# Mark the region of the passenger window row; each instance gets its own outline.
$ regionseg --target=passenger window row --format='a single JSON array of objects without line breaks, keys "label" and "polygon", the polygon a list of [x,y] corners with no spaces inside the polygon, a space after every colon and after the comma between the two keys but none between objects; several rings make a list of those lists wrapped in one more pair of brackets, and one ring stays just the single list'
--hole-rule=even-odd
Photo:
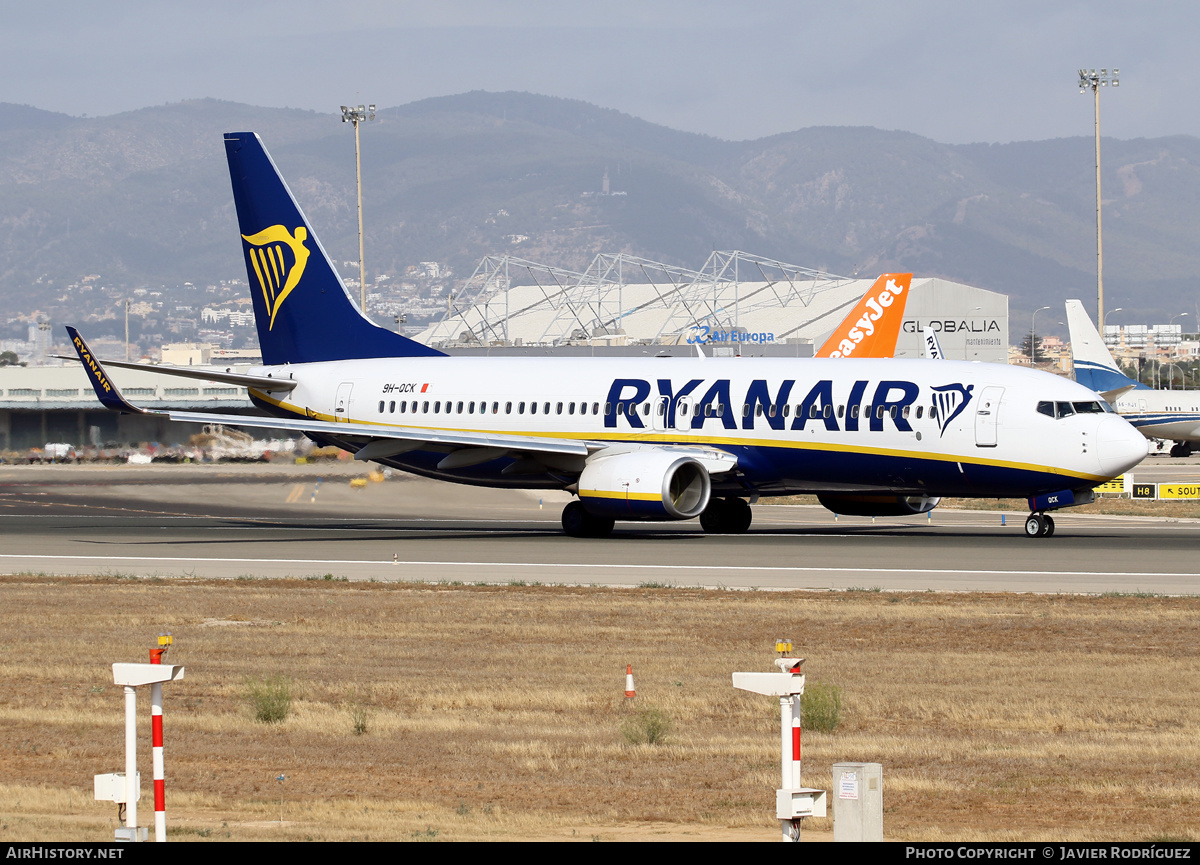
[{"label": "passenger window row", "polygon": [[[487,401],[464,401],[418,400],[387,401],[381,400],[378,404],[378,413],[465,414],[489,414],[489,405]],[[583,415],[589,414],[589,404],[585,402],[555,402],[552,408],[556,414]],[[523,402],[516,403],[518,414],[525,414],[527,409],[530,414],[539,414],[539,404],[542,414],[551,414],[552,403]],[[490,404],[490,414],[499,414],[501,403],[493,400]],[[513,414],[514,403],[509,401],[504,403],[504,413]],[[599,413],[599,402],[590,403],[590,412],[593,416]]]},{"label": "passenger window row", "polygon": [[[378,413],[399,414],[489,414],[489,403],[485,401],[379,400]],[[560,415],[599,415],[599,402],[587,402],[519,402],[505,401],[503,405],[505,414],[516,414],[547,415],[553,413]],[[901,413],[897,406],[866,406],[851,405],[849,416],[853,418],[870,418],[873,407],[877,418],[883,418],[886,411],[892,419],[901,416],[909,419],[912,407],[904,406]],[[790,417],[792,405],[764,407],[760,402],[755,409],[756,417]],[[617,414],[650,414],[652,404],[617,402]],[[809,407],[808,418],[832,418],[834,413],[832,405],[821,407],[814,404]],[[720,404],[706,403],[703,407],[704,417],[723,417],[730,407]],[[677,416],[687,417],[692,406],[682,402],[677,408]],[[491,401],[490,414],[500,414],[500,401]],[[666,404],[660,399],[656,405],[656,414],[662,417]],[[845,416],[846,405],[838,405],[836,413],[839,419]],[[936,406],[929,406],[928,413],[929,419],[937,419]],[[751,408],[749,404],[743,404],[741,415],[749,418]],[[922,419],[925,406],[916,406],[915,418]],[[1039,403],[1038,410],[1044,412],[1042,407],[1049,404],[1053,416],[1053,403]],[[796,417],[803,413],[803,405],[795,405]],[[605,414],[610,412],[613,404],[605,402]],[[698,406],[694,414],[701,414]]]}]

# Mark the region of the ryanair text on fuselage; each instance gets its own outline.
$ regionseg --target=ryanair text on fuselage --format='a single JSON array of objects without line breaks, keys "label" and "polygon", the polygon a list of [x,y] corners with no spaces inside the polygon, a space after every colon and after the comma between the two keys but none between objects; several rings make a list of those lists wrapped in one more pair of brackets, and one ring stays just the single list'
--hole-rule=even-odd
[{"label": "ryanair text on fuselage", "polygon": [[[783,380],[774,385],[763,379],[752,380],[741,403],[733,402],[730,379],[692,379],[682,383],[667,379],[656,379],[656,400],[665,402],[665,425],[676,428],[680,400],[690,398],[694,407],[687,422],[690,429],[703,429],[708,422],[730,429],[752,429],[759,420],[774,430],[803,430],[809,422],[822,424],[829,431],[883,431],[886,420],[903,432],[912,431],[907,410],[917,402],[920,392],[918,384],[900,379],[877,381],[868,401],[869,411],[860,411],[871,384],[868,380],[854,380],[844,394],[836,393],[833,379],[822,379],[797,389],[795,379]],[[621,422],[637,429],[645,428],[645,418],[636,410],[650,399],[655,386],[645,379],[619,378],[612,381],[605,406],[604,426],[615,429]],[[956,393],[958,397],[938,419],[943,427],[963,410],[970,400],[973,387],[954,384],[933,389]],[[808,387],[798,404],[794,416],[789,418],[793,392],[800,393]],[[838,405],[850,407],[839,414]],[[741,412],[734,411],[733,405],[741,405]]]}]

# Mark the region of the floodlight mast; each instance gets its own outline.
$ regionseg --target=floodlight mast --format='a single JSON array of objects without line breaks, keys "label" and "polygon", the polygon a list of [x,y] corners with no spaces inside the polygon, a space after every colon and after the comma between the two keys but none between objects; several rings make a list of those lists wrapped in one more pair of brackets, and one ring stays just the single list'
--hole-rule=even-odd
[{"label": "floodlight mast", "polygon": [[359,251],[360,275],[360,311],[366,316],[366,288],[363,231],[361,167],[360,150],[359,123],[374,120],[376,107],[374,103],[365,107],[361,104],[356,106],[340,106],[342,114],[342,122],[353,122],[355,137],[356,167],[357,186],[358,214]]},{"label": "floodlight mast", "polygon": [[1086,92],[1089,87],[1093,92],[1095,109],[1096,198],[1097,246],[1097,285],[1098,297],[1097,320],[1103,322],[1104,318],[1104,300],[1102,270],[1103,262],[1102,254],[1101,189],[1101,166],[1100,149],[1099,88],[1107,86],[1119,87],[1119,69],[1115,68],[1111,70],[1104,68],[1098,70],[1094,69],[1078,69],[1080,93]]}]

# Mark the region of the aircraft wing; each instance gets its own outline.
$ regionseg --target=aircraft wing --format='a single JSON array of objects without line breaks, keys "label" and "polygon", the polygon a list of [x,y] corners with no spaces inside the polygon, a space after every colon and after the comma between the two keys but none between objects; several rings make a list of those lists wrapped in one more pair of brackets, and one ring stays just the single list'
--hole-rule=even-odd
[{"label": "aircraft wing", "polygon": [[[269,392],[278,391],[290,391],[297,386],[297,382],[293,380],[241,373],[234,373],[228,368],[224,371],[175,366],[168,364],[150,364],[122,361],[104,360],[103,366],[151,372],[199,380],[210,381],[250,387]],[[61,355],[51,355],[57,358],[67,360],[82,360],[86,367],[88,362],[81,356],[75,357]],[[77,329],[68,326],[67,330],[71,334],[73,342],[78,335]]]},{"label": "aircraft wing", "polygon": [[582,456],[603,449],[606,445],[569,439],[382,425],[331,422],[317,420],[181,411],[151,411],[136,406],[125,398],[75,328],[67,327],[69,334],[98,399],[108,409],[125,413],[152,415],[182,422],[223,424],[321,434],[340,439],[367,440],[355,455],[359,459],[374,459],[395,455],[427,445],[476,449],[473,454],[460,456],[454,461],[461,465],[469,465],[464,460],[515,451],[537,454],[556,454]]}]

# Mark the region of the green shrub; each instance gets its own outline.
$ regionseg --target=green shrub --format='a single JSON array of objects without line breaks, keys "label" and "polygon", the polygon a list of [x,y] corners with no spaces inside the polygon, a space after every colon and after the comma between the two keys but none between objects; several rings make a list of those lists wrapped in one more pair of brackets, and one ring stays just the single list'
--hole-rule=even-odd
[{"label": "green shrub", "polygon": [[368,711],[366,706],[360,703],[355,703],[350,709],[353,733],[360,736],[365,735],[368,731]]},{"label": "green shrub", "polygon": [[646,744],[655,745],[664,743],[671,731],[671,722],[669,716],[663,711],[655,707],[649,706],[639,710],[622,725],[621,734],[629,744]]},{"label": "green shrub", "polygon": [[246,682],[245,697],[251,706],[256,721],[269,724],[280,723],[290,714],[293,697],[291,680],[282,676],[271,676],[264,679],[251,679]]},{"label": "green shrub", "polygon": [[842,702],[841,689],[835,684],[819,682],[810,682],[805,684],[805,691],[801,697],[801,725],[806,729],[824,733],[831,733],[838,727],[841,721]]}]

